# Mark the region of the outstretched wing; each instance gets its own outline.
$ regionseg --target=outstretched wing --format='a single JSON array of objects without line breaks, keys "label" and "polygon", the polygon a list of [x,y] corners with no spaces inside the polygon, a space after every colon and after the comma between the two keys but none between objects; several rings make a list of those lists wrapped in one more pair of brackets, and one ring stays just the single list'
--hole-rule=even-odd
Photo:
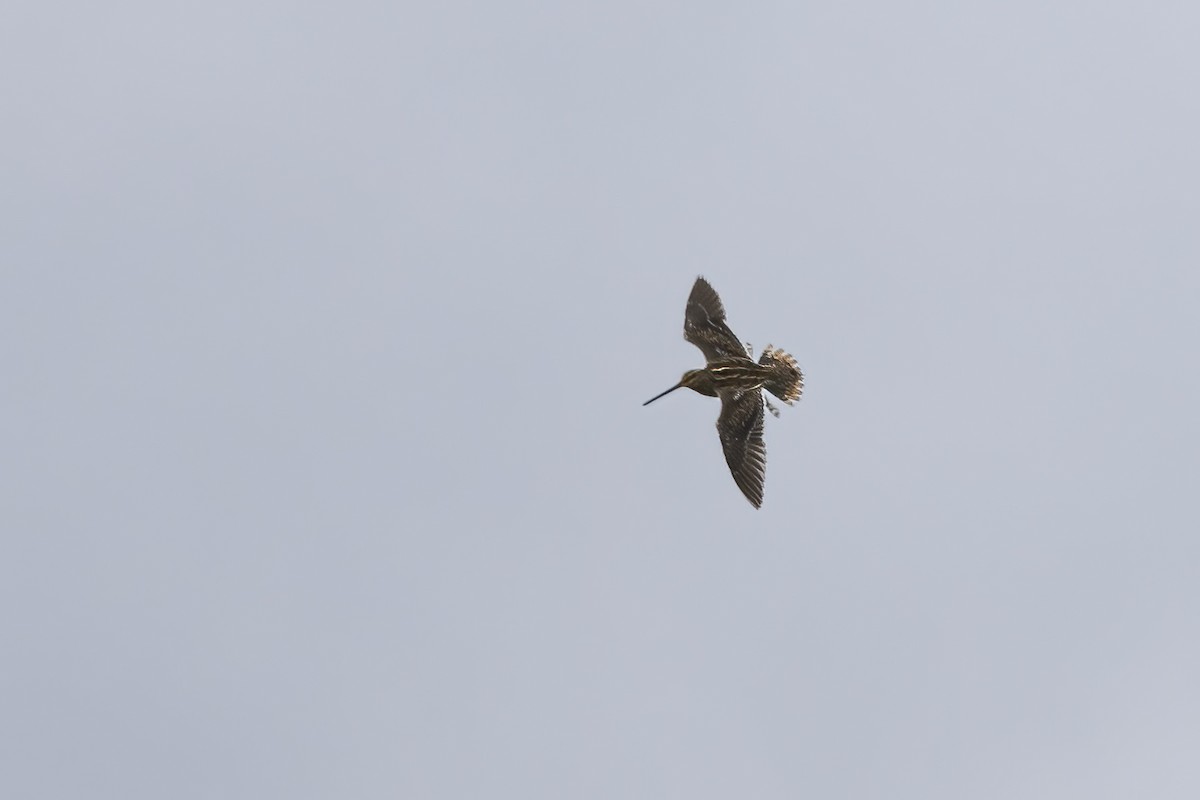
[{"label": "outstretched wing", "polygon": [[717,423],[717,427],[727,463],[735,481],[749,501],[757,508],[761,507],[765,475],[766,455],[763,437],[763,400],[761,390],[756,389],[738,393],[729,392],[721,394],[722,409]]},{"label": "outstretched wing", "polygon": [[684,338],[702,351],[707,362],[728,358],[746,358],[746,350],[725,322],[725,313],[719,295],[704,278],[698,277],[689,296],[685,313]]}]

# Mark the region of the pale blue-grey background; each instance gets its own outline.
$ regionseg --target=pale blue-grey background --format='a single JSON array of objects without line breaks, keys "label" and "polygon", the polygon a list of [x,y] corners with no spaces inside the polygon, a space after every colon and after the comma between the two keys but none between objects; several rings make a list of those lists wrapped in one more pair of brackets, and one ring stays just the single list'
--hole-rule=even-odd
[{"label": "pale blue-grey background", "polygon": [[[1107,798],[1200,796],[1200,376],[1200,76],[1200,10],[1185,2],[532,3],[17,3],[0,12],[0,271],[0,796],[16,798]],[[680,336],[684,301],[697,273],[713,281],[741,338],[794,352],[809,378],[806,399],[769,424],[766,504],[756,513],[732,484],[713,427],[718,404],[689,391],[640,407],[701,358]]]}]

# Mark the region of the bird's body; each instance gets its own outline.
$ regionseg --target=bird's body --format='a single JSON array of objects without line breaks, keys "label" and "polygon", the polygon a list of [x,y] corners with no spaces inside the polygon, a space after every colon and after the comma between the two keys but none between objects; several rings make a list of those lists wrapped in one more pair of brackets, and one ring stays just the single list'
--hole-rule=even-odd
[{"label": "bird's body", "polygon": [[803,388],[803,376],[793,357],[781,350],[767,346],[756,362],[750,356],[750,351],[728,327],[720,297],[703,277],[696,280],[686,306],[684,338],[702,351],[707,361],[705,368],[686,371],[677,385],[647,401],[644,406],[681,387],[691,388],[701,394],[720,398],[722,406],[717,427],[727,462],[735,481],[748,499],[756,508],[761,506],[765,473],[765,446],[762,436],[765,407],[778,416],[763,394],[764,389],[786,403],[792,404],[800,398]]}]

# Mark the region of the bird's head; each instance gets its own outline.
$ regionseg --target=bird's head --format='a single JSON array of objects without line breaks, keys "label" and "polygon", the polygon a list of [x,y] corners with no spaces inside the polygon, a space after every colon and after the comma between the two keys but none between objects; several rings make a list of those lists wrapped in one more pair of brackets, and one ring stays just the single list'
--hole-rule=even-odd
[{"label": "bird's head", "polygon": [[713,385],[712,376],[704,368],[685,371],[679,383],[642,404],[647,405],[679,388],[690,388],[702,394],[713,396],[717,394]]}]

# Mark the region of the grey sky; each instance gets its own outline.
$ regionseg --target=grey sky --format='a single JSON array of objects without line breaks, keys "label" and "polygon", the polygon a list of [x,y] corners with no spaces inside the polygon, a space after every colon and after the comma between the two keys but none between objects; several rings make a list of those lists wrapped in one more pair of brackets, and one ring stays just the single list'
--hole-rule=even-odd
[{"label": "grey sky", "polygon": [[[1200,298],[1200,11],[1185,3],[538,4],[17,3],[0,16],[0,83],[6,106],[0,186],[0,467],[0,795],[17,798],[1193,798],[1200,795],[1200,513],[1200,379],[1196,369]],[[681,336],[683,302],[697,273],[717,287],[739,336],[793,352],[807,374],[806,398],[768,423],[765,507],[753,511],[729,477],[713,426],[719,405],[688,391],[640,406],[702,361]]]}]

